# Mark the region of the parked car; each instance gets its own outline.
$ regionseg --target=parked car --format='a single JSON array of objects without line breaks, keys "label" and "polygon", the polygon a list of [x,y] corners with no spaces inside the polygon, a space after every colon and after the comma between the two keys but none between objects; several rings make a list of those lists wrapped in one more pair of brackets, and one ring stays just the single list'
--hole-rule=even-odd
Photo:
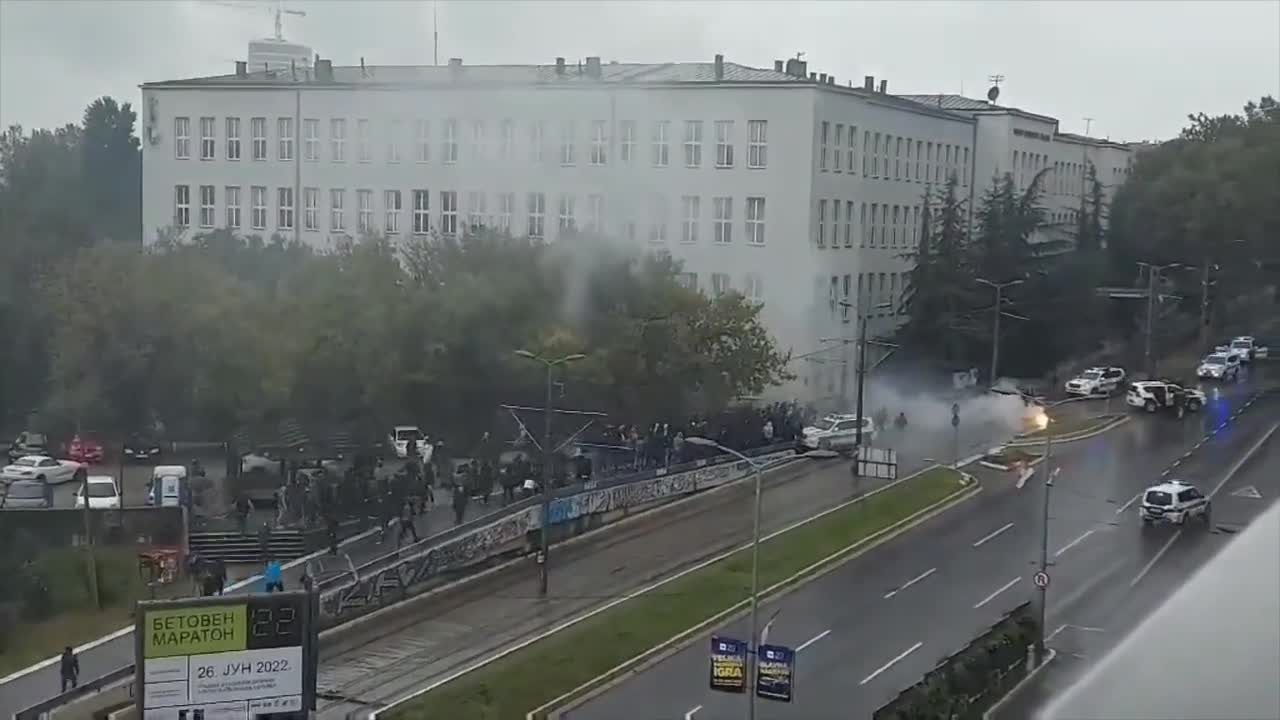
[{"label": "parked car", "polygon": [[1125,369],[1117,367],[1093,367],[1086,370],[1065,384],[1065,390],[1068,395],[1078,395],[1082,396],[1097,395],[1111,395],[1122,388],[1126,377]]},{"label": "parked car", "polygon": [[1268,357],[1269,352],[1268,348],[1262,345],[1252,336],[1238,336],[1233,338],[1230,344],[1231,349],[1241,353],[1243,362],[1249,363],[1258,358],[1264,358]]},{"label": "parked car", "polygon": [[393,449],[397,458],[408,458],[408,443],[411,439],[416,443],[419,457],[422,461],[426,462],[430,460],[432,445],[428,442],[428,438],[416,425],[393,426],[392,432],[387,436],[388,443]]},{"label": "parked car", "polygon": [[75,481],[82,482],[87,475],[87,467],[81,463],[71,460],[57,460],[45,455],[27,455],[0,469],[0,475],[12,480],[35,480],[54,484]]},{"label": "parked car", "polygon": [[65,456],[70,459],[83,464],[99,464],[103,462],[105,454],[102,444],[90,436],[77,433],[67,445]]},{"label": "parked car", "polygon": [[1198,389],[1190,389],[1169,381],[1143,381],[1130,384],[1126,397],[1126,402],[1129,406],[1143,409],[1150,413],[1155,413],[1158,409],[1175,413],[1180,418],[1187,412],[1195,412],[1200,410],[1206,402],[1206,394]]},{"label": "parked car", "polygon": [[143,433],[137,433],[129,437],[124,444],[123,453],[126,461],[141,462],[153,462],[160,459],[163,454],[164,444],[160,439],[152,435]]},{"label": "parked car", "polygon": [[113,476],[89,476],[84,484],[82,484],[76,496],[76,509],[85,508],[86,496],[89,509],[119,509],[122,505],[122,501],[120,489]]},{"label": "parked car", "polygon": [[0,508],[9,509],[39,509],[52,507],[52,494],[47,483],[33,480],[17,480],[10,483],[0,491]]},{"label": "parked car", "polygon": [[1197,369],[1197,376],[1202,379],[1227,380],[1233,381],[1238,379],[1241,363],[1239,355],[1235,353],[1215,353],[1205,357]]},{"label": "parked car", "polygon": [[8,450],[8,458],[10,462],[27,455],[46,455],[49,450],[49,441],[45,434],[36,432],[26,431],[19,434],[10,444]]}]

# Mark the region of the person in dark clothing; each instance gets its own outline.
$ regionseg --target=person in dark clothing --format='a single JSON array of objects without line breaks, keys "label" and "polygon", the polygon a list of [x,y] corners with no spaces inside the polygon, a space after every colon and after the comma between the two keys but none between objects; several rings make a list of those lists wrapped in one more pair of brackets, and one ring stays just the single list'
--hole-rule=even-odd
[{"label": "person in dark clothing", "polygon": [[454,512],[456,526],[462,524],[465,514],[466,507],[469,501],[469,490],[461,484],[454,485],[452,500],[452,505]]},{"label": "person in dark clothing", "polygon": [[327,530],[327,535],[329,547],[329,554],[333,556],[337,556],[339,542],[338,538],[339,530],[339,523],[335,512],[330,512],[326,518]]},{"label": "person in dark clothing", "polygon": [[389,490],[380,494],[378,500],[379,532],[379,543],[384,542],[388,527],[393,517],[394,509],[392,503],[392,496]]},{"label": "person in dark clothing", "polygon": [[501,482],[503,490],[503,501],[505,505],[514,502],[516,489],[519,485],[521,481],[520,472],[520,461],[517,459],[503,469],[501,476]]},{"label": "person in dark clothing", "polygon": [[406,444],[406,458],[411,462],[418,459],[418,445],[417,440],[411,437]]},{"label": "person in dark clothing", "polygon": [[434,487],[436,483],[436,477],[434,465],[431,463],[425,463],[422,469],[422,482],[423,490],[421,498],[421,512],[425,513],[427,509],[428,505],[434,505],[435,501],[434,494]]},{"label": "person in dark clothing", "polygon": [[258,544],[260,553],[264,561],[271,558],[270,548],[271,528],[265,520],[258,531]]},{"label": "person in dark clothing", "polygon": [[78,677],[80,670],[78,659],[71,646],[66,646],[60,658],[60,669],[62,688],[61,692],[66,692],[69,684],[72,688],[78,687]]},{"label": "person in dark clothing", "polygon": [[487,458],[481,462],[479,474],[479,482],[478,493],[483,504],[488,505],[490,496],[492,494],[496,479],[494,466]]},{"label": "person in dark clothing", "polygon": [[225,563],[222,559],[216,559],[213,565],[213,575],[216,580],[217,595],[224,595],[227,577],[227,573]]},{"label": "person in dark clothing", "polygon": [[240,534],[247,534],[248,523],[248,519],[251,509],[251,505],[249,499],[244,494],[240,494],[236,497],[235,504],[235,508]]},{"label": "person in dark clothing", "polygon": [[397,540],[397,549],[401,546],[406,535],[411,535],[414,543],[419,542],[419,537],[414,522],[414,509],[411,501],[406,499],[402,506],[400,514],[400,528]]}]

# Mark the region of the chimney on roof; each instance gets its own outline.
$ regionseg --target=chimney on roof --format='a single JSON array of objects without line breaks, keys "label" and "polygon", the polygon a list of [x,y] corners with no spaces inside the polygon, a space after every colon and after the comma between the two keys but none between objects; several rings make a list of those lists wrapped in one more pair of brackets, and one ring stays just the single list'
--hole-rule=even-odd
[{"label": "chimney on roof", "polygon": [[827,73],[821,73],[819,76],[819,81],[822,85],[827,83]]},{"label": "chimney on roof", "polygon": [[360,58],[360,62],[361,76],[366,77],[368,76],[366,67],[365,63],[365,59],[362,55]]},{"label": "chimney on roof", "polygon": [[556,57],[555,60],[556,74],[562,76],[565,74],[565,57]]},{"label": "chimney on roof", "polygon": [[835,80],[834,75],[829,75],[828,78],[828,84],[833,85],[835,85]]},{"label": "chimney on roof", "polygon": [[315,68],[315,74],[316,80],[323,82],[333,82],[334,79],[331,59],[319,59],[317,56]]},{"label": "chimney on roof", "polygon": [[887,94],[887,80],[881,79],[878,92],[881,94]]},{"label": "chimney on roof", "polygon": [[775,72],[784,72],[784,61],[780,60],[775,60],[774,64],[774,68]]},{"label": "chimney on roof", "polygon": [[807,62],[796,58],[786,60],[785,72],[789,75],[802,79],[806,77],[807,71]]},{"label": "chimney on roof", "polygon": [[235,61],[235,75],[242,78],[247,76],[248,72],[247,67],[247,61]]},{"label": "chimney on roof", "polygon": [[815,72],[810,72],[809,74],[809,78],[812,82],[817,80],[817,73]]},{"label": "chimney on roof", "polygon": [[588,56],[586,59],[586,74],[592,78],[598,80],[602,78],[601,64],[601,60],[599,56]]},{"label": "chimney on roof", "polygon": [[874,91],[875,79],[873,75],[864,76],[864,90],[870,91]]},{"label": "chimney on roof", "polygon": [[714,61],[715,79],[719,81],[724,79],[724,57],[721,53],[714,56]]}]

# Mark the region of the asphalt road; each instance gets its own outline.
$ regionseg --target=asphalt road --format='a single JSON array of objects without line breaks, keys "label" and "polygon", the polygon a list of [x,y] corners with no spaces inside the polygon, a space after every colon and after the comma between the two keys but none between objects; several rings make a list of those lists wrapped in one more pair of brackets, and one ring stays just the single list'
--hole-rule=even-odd
[{"label": "asphalt road", "polygon": [[[986,475],[982,494],[762,608],[762,618],[776,616],[769,641],[799,649],[796,670],[796,700],[790,705],[761,700],[757,717],[806,719],[866,717],[1014,607],[1033,596],[1031,577],[1038,565],[1042,484],[1033,481],[1019,490],[1010,477]],[[1089,604],[1099,582],[1128,586],[1159,553],[1167,537],[1159,532],[1142,535],[1131,500],[1165,470],[1211,487],[1234,459],[1244,454],[1276,416],[1280,400],[1257,403],[1196,448],[1206,434],[1236,413],[1250,387],[1239,385],[1222,388],[1205,414],[1180,422],[1170,417],[1135,416],[1134,421],[1099,437],[1056,447],[1054,466],[1062,467],[1051,502],[1049,544],[1052,563],[1049,626],[1062,625],[1057,609]],[[575,720],[687,718],[705,720],[743,717],[746,698],[708,690],[707,636],[638,673],[564,716]],[[714,630],[739,639],[750,636],[744,619]],[[1099,620],[1085,627],[1116,627]]]}]

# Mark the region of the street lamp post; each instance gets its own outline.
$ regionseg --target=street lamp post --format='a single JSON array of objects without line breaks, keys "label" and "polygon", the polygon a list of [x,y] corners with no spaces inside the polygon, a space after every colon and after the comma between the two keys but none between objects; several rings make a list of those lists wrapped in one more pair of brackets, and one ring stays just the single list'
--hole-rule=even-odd
[{"label": "street lamp post", "polygon": [[547,359],[527,350],[515,350],[516,355],[544,364],[546,371],[546,389],[544,411],[544,430],[542,446],[543,474],[541,497],[542,516],[541,523],[539,559],[540,574],[539,579],[539,596],[545,598],[548,591],[549,545],[549,529],[550,523],[549,512],[552,487],[551,448],[551,439],[553,404],[553,370],[557,366],[580,360],[587,357],[583,354],[572,354],[556,359]]},{"label": "street lamp post", "polygon": [[1003,289],[1023,284],[1024,280],[1018,279],[1002,283],[998,283],[982,278],[977,278],[977,282],[989,286],[995,290],[995,299],[993,316],[993,336],[992,353],[989,385],[994,386],[997,380],[999,353],[1000,323],[1002,312]]},{"label": "street lamp post", "polygon": [[1144,348],[1144,365],[1149,377],[1154,377],[1156,372],[1152,352],[1152,339],[1155,313],[1156,293],[1156,283],[1160,273],[1166,270],[1182,267],[1182,263],[1171,263],[1160,265],[1142,262],[1138,262],[1138,266],[1147,268],[1148,272],[1147,306]]},{"label": "street lamp post", "polygon": [[[1043,497],[1039,571],[1047,578],[1048,568],[1048,536],[1050,497],[1056,473],[1051,467],[1053,440],[1052,418],[1043,412],[1037,416],[1036,421],[1040,428],[1046,432],[1046,441],[1044,462],[1046,477]],[[1043,659],[1045,651],[1045,628],[1047,609],[1047,582],[1037,583],[1039,598],[1038,613],[1039,617],[1036,648],[1038,662]]]},{"label": "street lamp post", "polygon": [[[758,627],[759,557],[762,499],[762,468],[760,464],[739,452],[704,437],[692,436],[684,438],[690,444],[714,448],[731,455],[747,463],[753,468],[755,480],[754,495],[751,584],[750,599],[750,633],[749,648],[751,653],[756,653],[758,646],[757,637]],[[749,662],[746,680],[748,699],[748,720],[754,720],[756,712],[756,699],[754,688],[755,662]]]}]

